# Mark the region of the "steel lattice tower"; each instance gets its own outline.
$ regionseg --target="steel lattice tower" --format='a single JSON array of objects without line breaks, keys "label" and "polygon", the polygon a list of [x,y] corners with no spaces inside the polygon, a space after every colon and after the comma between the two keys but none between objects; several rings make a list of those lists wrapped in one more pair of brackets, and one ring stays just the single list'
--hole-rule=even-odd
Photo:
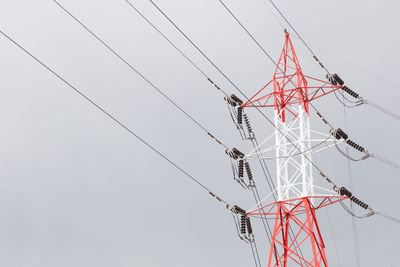
[{"label": "steel lattice tower", "polygon": [[[268,266],[290,266],[294,265],[309,266],[328,266],[325,251],[325,247],[316,217],[315,210],[339,201],[345,198],[337,195],[333,192],[314,185],[312,170],[312,154],[329,147],[333,144],[333,137],[311,130],[309,116],[309,102],[337,90],[339,86],[304,75],[301,68],[289,35],[285,30],[285,42],[272,80],[247,102],[241,108],[255,107],[259,108],[266,107],[273,107],[274,111],[276,128],[274,133],[268,138],[256,149],[246,155],[246,159],[251,159],[256,157],[274,159],[276,160],[276,189],[277,201],[268,205],[248,212],[248,215],[266,215],[273,216],[275,220],[269,255]],[[267,141],[275,139],[272,146],[265,148]],[[275,152],[274,157],[266,157],[267,152]],[[298,254],[298,248],[304,248],[304,255]],[[294,229],[294,234],[290,235],[289,228]],[[312,135],[318,135],[319,137],[312,139]],[[322,148],[315,144],[325,144]],[[272,93],[267,91],[273,89]]]}]

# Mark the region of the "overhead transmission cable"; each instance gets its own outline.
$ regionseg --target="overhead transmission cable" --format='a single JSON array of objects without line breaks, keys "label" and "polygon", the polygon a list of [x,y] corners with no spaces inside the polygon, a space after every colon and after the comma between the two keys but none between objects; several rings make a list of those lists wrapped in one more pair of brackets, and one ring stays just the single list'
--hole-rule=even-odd
[{"label": "overhead transmission cable", "polygon": [[209,194],[220,202],[225,203],[228,209],[231,205],[220,197],[214,193],[206,186],[193,176],[186,171],[176,163],[170,159],[156,148],[149,143],[141,137],[126,125],[98,104],[88,96],[75,86],[73,85],[46,64],[43,61],[36,57],[15,40],[1,30],[0,29],[0,34],[2,35],[10,41],[26,54],[29,56],[55,76],[93,106],[109,118],[115,123],[122,128],[131,135],[138,139],[141,142],[177,169],[187,177],[209,193]]},{"label": "overhead transmission cable", "polygon": [[[77,17],[73,16],[71,12],[65,8],[65,7],[55,0],[52,0],[60,7],[71,17],[77,22],[86,30],[100,42],[110,51],[129,67],[130,69],[134,71],[155,89],[163,96],[177,107],[181,111],[194,122],[210,136],[227,149],[229,148],[218,139],[210,133],[207,129],[191,116],[186,112],[175,102],[170,98],[162,91],[157,87],[148,79],[138,71],[125,59],[120,55],[110,46],[90,29],[80,21]],[[168,39],[171,45],[172,45],[188,60],[210,81],[212,82],[210,78],[188,57],[176,46]],[[127,1],[135,10],[145,18],[148,23],[150,23],[164,38],[168,38],[153,25],[152,25],[149,20],[142,15],[136,8]],[[258,191],[257,194],[258,196]]]},{"label": "overhead transmission cable", "polygon": [[115,50],[103,40],[84,24],[76,17],[61,4],[58,1],[54,0],[52,1],[59,6],[63,11],[77,22],[81,26],[94,37],[111,52],[123,62],[127,66],[138,75],[154,89],[166,99],[171,103],[204,131],[213,139],[219,144],[225,147],[226,150],[228,147],[207,130],[204,126],[195,119],[189,114],[172,99],[164,92],[140,72],[131,64]]},{"label": "overhead transmission cable", "polygon": [[[228,96],[228,95],[223,89],[216,85],[206,73],[202,70],[176,45],[164,34],[141,12],[130,2],[130,1],[126,0],[124,1],[132,8],[154,29],[169,43],[188,61],[209,81],[219,90],[226,96]],[[267,180],[269,186],[272,192],[274,185],[271,176],[264,160],[260,159],[263,163],[260,162],[263,172]],[[251,139],[252,143],[253,141],[255,142],[254,146],[258,148],[258,144],[256,139]]]},{"label": "overhead transmission cable", "polygon": [[[126,0],[124,1],[131,7],[144,19],[163,37],[183,56],[205,77],[219,90],[223,92],[227,97],[229,95],[225,92],[219,87],[206,75],[204,71],[203,71],[186,55],[167,37],[153,24],[130,2]],[[267,179],[267,181],[270,186],[271,192],[273,189],[274,183],[264,160],[259,159],[263,172]],[[267,222],[265,223],[263,219],[264,228],[265,228],[267,235],[269,236],[271,235],[271,231],[269,226]],[[255,193],[253,189],[253,194],[256,199],[256,202],[259,203],[260,199],[258,191],[256,187],[255,188]],[[257,141],[252,139],[252,142],[254,146],[258,146],[258,142]],[[208,59],[206,55],[200,51],[203,55],[204,56]],[[196,46],[193,42],[192,44],[196,47]],[[266,225],[267,227],[266,229],[265,227]],[[182,34],[184,34],[183,31]],[[271,186],[272,183],[272,188]]]},{"label": "overhead transmission cable", "polygon": [[[132,8],[154,29],[170,44],[188,61],[209,81],[219,90],[226,96],[228,96],[228,95],[223,89],[216,85],[206,73],[197,65],[176,45],[164,34],[145,16],[144,17],[143,13],[138,10],[130,1],[126,0],[124,1]],[[273,183],[272,178],[267,167],[265,163],[265,161],[262,162],[265,164],[261,164],[261,166],[266,177],[271,190],[272,192],[274,186]],[[256,142],[256,146],[258,147],[257,139],[253,141]],[[271,188],[271,184],[272,182],[272,186]]]},{"label": "overhead transmission cable", "polygon": [[[355,217],[351,216],[353,232],[355,255],[357,267],[361,267],[361,260],[359,246],[358,230],[356,224]],[[347,159],[347,168],[348,178],[350,182],[350,191],[354,189],[352,172],[350,159]],[[348,125],[348,118],[346,110],[346,106],[343,106],[343,111],[345,123],[345,128],[347,132],[349,128]],[[350,208],[353,213],[354,211],[354,207],[353,202],[350,202]],[[349,154],[349,148],[350,147],[346,146],[346,153]],[[345,98],[344,94],[343,96],[343,100]]]},{"label": "overhead transmission cable", "polygon": [[[103,40],[84,24],[68,10],[61,4],[58,1],[54,0],[52,1],[55,3],[64,11],[79,24],[88,32],[106,47],[110,51],[116,56],[132,70],[135,72],[149,84],[159,93],[169,101],[181,111],[189,118],[194,122],[219,144],[224,146],[226,150],[229,148],[213,135],[202,125],[196,120],[186,112],[175,102],[156,86],[147,78],[142,74],[135,68],[125,59],[119,54],[109,45]],[[174,46],[189,62],[209,80],[216,88],[220,90],[226,95],[226,93],[215,84],[202,70],[181,51],[164,35],[156,28],[142,15],[141,15],[144,19],[154,27],[162,36],[168,40],[170,44]],[[270,228],[267,222],[263,220],[264,227],[266,232],[268,236],[272,236]],[[257,255],[259,263],[259,260],[257,248],[254,240],[254,244],[250,244],[254,255]],[[255,192],[252,190],[257,203],[259,200],[259,196],[257,188],[255,186]],[[141,14],[136,8],[127,1],[139,14]],[[255,254],[254,253],[255,249]]]}]

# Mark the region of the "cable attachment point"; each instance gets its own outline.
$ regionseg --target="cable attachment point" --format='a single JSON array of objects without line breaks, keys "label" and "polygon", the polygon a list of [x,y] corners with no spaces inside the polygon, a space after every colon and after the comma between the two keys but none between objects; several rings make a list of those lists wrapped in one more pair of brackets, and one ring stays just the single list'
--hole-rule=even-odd
[{"label": "cable attachment point", "polygon": [[252,126],[251,127],[250,121],[247,114],[245,112],[243,115],[244,119],[248,132],[250,136],[253,135],[253,131]]},{"label": "cable attachment point", "polygon": [[346,86],[343,86],[341,87],[343,91],[344,91],[353,97],[357,99],[361,98],[360,97],[359,94],[355,92]]},{"label": "cable attachment point", "polygon": [[349,190],[344,187],[340,187],[340,188],[336,186],[335,185],[333,189],[339,194],[343,196],[347,196],[350,200],[361,207],[365,209],[368,209],[369,205],[365,203],[360,200],[354,196],[353,195]]},{"label": "cable attachment point", "polygon": [[330,83],[333,83],[331,84],[335,85],[339,84],[341,87],[344,83],[344,81],[336,74],[327,74],[326,77]]},{"label": "cable attachment point", "polygon": [[239,106],[243,104],[243,101],[235,95],[233,94],[230,96],[225,96],[224,99],[226,101],[232,106],[234,107]]},{"label": "cable attachment point", "polygon": [[253,230],[251,224],[250,219],[247,215],[243,215],[238,216],[237,223],[236,225],[238,229],[238,232],[240,239],[244,240],[247,243],[252,243],[254,240]]},{"label": "cable attachment point", "polygon": [[336,129],[331,129],[330,132],[332,136],[333,136],[338,140],[342,139],[346,140],[348,139],[348,135],[340,128]]},{"label": "cable attachment point", "polygon": [[[229,95],[231,96],[225,95],[224,99],[227,103],[229,112],[232,119],[241,136],[242,140],[251,140],[255,138],[255,136],[252,128],[250,124],[249,119],[245,113],[242,106],[243,102],[240,98],[233,94]],[[243,116],[245,119],[247,130],[247,132],[243,124]]]},{"label": "cable attachment point", "polygon": [[249,186],[255,187],[253,186],[255,186],[253,178],[253,176],[250,166],[248,162],[246,162],[244,163],[246,171],[249,181]]},{"label": "cable attachment point", "polygon": [[246,216],[246,223],[247,231],[248,235],[252,235],[253,232],[251,224],[250,218]]},{"label": "cable attachment point", "polygon": [[241,215],[240,220],[240,233],[243,235],[247,234],[246,233],[246,217],[245,215]]},{"label": "cable attachment point", "polygon": [[225,153],[228,155],[232,158],[234,159],[243,158],[244,158],[245,154],[240,151],[236,148],[231,148],[233,149],[227,149],[226,148]]},{"label": "cable attachment point", "polygon": [[353,141],[349,139],[347,139],[346,142],[348,145],[352,147],[361,152],[367,153],[365,152],[367,152],[364,147],[363,147],[359,145]]},{"label": "cable attachment point", "polygon": [[231,148],[233,149],[226,149],[225,152],[230,158],[233,175],[233,179],[237,182],[245,189],[249,189],[252,185],[252,183],[247,184],[244,180],[243,178],[244,176],[245,162],[243,158],[245,157],[245,154],[235,148]]},{"label": "cable attachment point", "polygon": [[243,178],[244,174],[244,162],[241,158],[241,160],[239,160],[238,167],[238,174],[239,178]]},{"label": "cable attachment point", "polygon": [[243,109],[240,105],[237,110],[237,120],[238,124],[242,124],[242,119],[243,115],[242,117],[243,113]]},{"label": "cable attachment point", "polygon": [[240,206],[234,205],[233,208],[233,212],[237,214],[240,214],[245,216],[246,215],[246,211],[239,207]]}]

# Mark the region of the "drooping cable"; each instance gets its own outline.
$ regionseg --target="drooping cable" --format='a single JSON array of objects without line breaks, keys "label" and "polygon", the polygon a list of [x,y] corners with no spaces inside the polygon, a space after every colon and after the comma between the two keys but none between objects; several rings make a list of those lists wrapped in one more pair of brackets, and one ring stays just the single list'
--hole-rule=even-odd
[{"label": "drooping cable", "polygon": [[400,170],[400,166],[399,164],[385,158],[381,156],[374,153],[371,153],[371,157],[375,158],[387,164],[388,165]]},{"label": "drooping cable", "polygon": [[339,252],[337,244],[335,235],[333,231],[333,228],[330,215],[328,209],[326,209],[326,213],[328,218],[328,222],[329,228],[331,232],[332,237],[335,250],[336,256],[336,257],[338,261],[339,266],[342,266],[341,258]]},{"label": "drooping cable", "polygon": [[181,167],[176,163],[170,159],[149,143],[137,134],[131,129],[98,104],[84,93],[76,87],[69,82],[59,74],[38,58],[36,57],[15,40],[1,30],[0,29],[0,34],[2,35],[11,42],[15,45],[22,51],[29,56],[55,76],[74,91],[80,96],[110,119],[119,126],[123,128],[128,133],[136,138],[161,157],[168,162],[182,173],[191,180],[208,192],[214,198],[230,207],[231,205],[214,193],[206,186],[199,181]]},{"label": "drooping cable", "polygon": [[[347,100],[342,92],[340,92],[334,91],[334,94],[336,98],[343,106],[343,107],[348,108],[355,108],[362,104],[362,102],[349,102],[348,99]],[[337,95],[339,94],[341,95],[343,99],[339,99],[341,98]],[[346,101],[350,103],[351,104],[346,103]]]},{"label": "drooping cable", "polygon": [[256,265],[257,266],[262,267],[261,260],[260,262],[260,257],[258,251],[258,249],[256,243],[254,235],[253,238],[253,242],[250,243],[253,253],[254,258]]},{"label": "drooping cable", "polygon": [[372,216],[375,214],[373,211],[371,211],[362,215],[357,215],[351,210],[341,201],[340,202],[340,203],[344,210],[352,216],[352,217],[360,219],[364,219]]},{"label": "drooping cable", "polygon": [[343,208],[351,215],[356,218],[362,219],[370,217],[374,215],[379,215],[387,219],[400,224],[400,219],[386,214],[381,212],[381,211],[374,209],[368,209],[371,211],[367,213],[362,215],[358,215],[354,213],[341,201],[342,202],[340,202]]},{"label": "drooping cable", "polygon": [[[361,263],[359,244],[358,233],[356,223],[354,216],[351,216],[353,232],[355,255],[357,267],[361,267]],[[348,177],[350,184],[350,190],[354,190],[353,179],[351,168],[351,164],[350,159],[347,159],[347,169]],[[349,128],[348,125],[348,118],[346,110],[346,106],[343,106],[343,111],[345,123],[345,128],[347,132]],[[350,202],[350,208],[353,213],[354,211],[353,202]],[[349,148],[350,147],[346,146],[346,153],[348,156],[349,152]],[[343,95],[343,103],[345,98],[344,93]],[[336,146],[336,142],[335,140],[335,144]]]},{"label": "drooping cable", "polygon": [[355,217],[360,219],[369,217],[375,215],[380,215],[386,218],[395,222],[400,223],[400,219],[384,214],[380,211],[373,208],[369,205],[362,201],[356,197],[348,190],[344,187],[335,187],[334,190],[339,194],[343,196],[346,196],[353,202],[357,205],[364,209],[369,211],[368,213],[361,215],[357,215],[353,213],[350,209],[348,209],[346,205],[341,201],[340,202],[343,208],[350,214]]},{"label": "drooping cable", "polygon": [[335,140],[335,144],[340,153],[342,154],[347,158],[353,161],[358,161],[366,159],[370,157],[375,158],[395,168],[400,169],[400,165],[379,155],[370,152],[363,147],[359,145],[355,142],[353,140],[349,139],[347,134],[342,130],[340,128],[331,130],[331,134],[335,137],[334,138],[339,140],[342,139],[350,146],[361,152],[365,154],[364,156],[358,159],[355,159],[349,156],[348,153],[343,152],[337,145]]},{"label": "drooping cable", "polygon": [[400,219],[383,213],[381,211],[375,210],[375,214],[382,216],[390,220],[400,224]]},{"label": "drooping cable", "polygon": [[384,108],[369,100],[363,98],[362,101],[362,102],[367,104],[384,113],[398,120],[400,120],[400,115],[398,115]]}]

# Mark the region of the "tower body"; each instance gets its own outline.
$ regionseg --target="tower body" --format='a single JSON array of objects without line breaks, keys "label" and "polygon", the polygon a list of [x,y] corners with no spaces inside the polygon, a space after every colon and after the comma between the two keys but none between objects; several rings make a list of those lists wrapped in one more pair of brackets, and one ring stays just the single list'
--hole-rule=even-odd
[{"label": "tower body", "polygon": [[[288,34],[286,34],[285,43],[272,80],[274,93],[274,120],[277,127],[275,130],[277,189],[278,200],[285,200],[307,196],[313,196],[313,184],[311,158],[312,151],[311,150],[309,114],[307,97],[308,93],[307,82],[303,74],[292,44]],[[298,149],[303,152],[296,155]]]},{"label": "tower body", "polygon": [[[325,251],[325,246],[318,225],[315,210],[341,200],[339,196],[332,195],[315,194],[315,189],[312,172],[312,158],[313,150],[311,134],[309,115],[309,102],[325,95],[338,89],[338,86],[304,75],[293,47],[289,34],[285,31],[285,42],[272,80],[246,103],[241,107],[274,107],[275,132],[274,136],[275,140],[276,180],[277,201],[262,208],[249,212],[248,215],[269,215],[274,217],[275,221],[269,256],[268,266],[328,266]],[[273,92],[264,92],[273,88]],[[301,247],[302,253],[298,252]]]}]

